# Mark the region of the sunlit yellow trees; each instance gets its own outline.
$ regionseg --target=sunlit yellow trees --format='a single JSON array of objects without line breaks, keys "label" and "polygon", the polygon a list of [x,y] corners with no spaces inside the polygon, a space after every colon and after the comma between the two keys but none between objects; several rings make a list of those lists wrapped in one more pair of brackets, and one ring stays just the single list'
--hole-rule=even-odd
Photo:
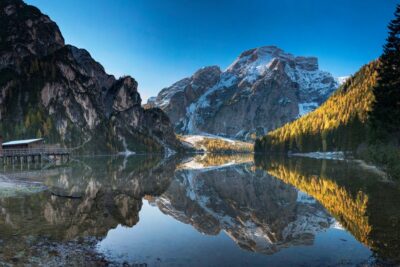
[{"label": "sunlit yellow trees", "polygon": [[366,140],[368,114],[374,101],[373,88],[376,83],[378,61],[375,61],[363,67],[341,87],[323,104],[316,110],[293,122],[287,124],[271,132],[266,136],[256,141],[255,148],[256,152],[278,152],[297,151],[301,152],[318,151],[345,150],[354,150],[360,144]]}]

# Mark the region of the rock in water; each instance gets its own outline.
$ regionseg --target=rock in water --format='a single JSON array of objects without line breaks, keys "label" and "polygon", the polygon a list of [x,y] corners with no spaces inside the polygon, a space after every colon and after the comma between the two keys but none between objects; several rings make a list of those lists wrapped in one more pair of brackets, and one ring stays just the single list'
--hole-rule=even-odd
[{"label": "rock in water", "polygon": [[57,25],[47,16],[41,13],[37,8],[27,5],[22,0],[1,0],[0,6],[0,132],[5,139],[39,136],[44,136],[49,143],[59,143],[89,153],[128,151],[142,152],[179,150],[183,148],[176,138],[168,117],[159,109],[144,110],[141,106],[141,99],[137,89],[138,83],[130,76],[117,79],[113,76],[106,73],[102,65],[95,61],[86,50],[69,45],[65,45],[63,37]]},{"label": "rock in water", "polygon": [[174,125],[177,132],[187,134],[199,134],[206,133],[248,140],[264,134],[311,111],[321,104],[338,86],[338,82],[330,73],[319,70],[317,57],[296,57],[274,46],[266,46],[243,52],[224,72],[217,66],[206,67],[199,70],[192,76],[179,81],[169,87],[162,90],[151,104],[159,107],[167,113]]}]

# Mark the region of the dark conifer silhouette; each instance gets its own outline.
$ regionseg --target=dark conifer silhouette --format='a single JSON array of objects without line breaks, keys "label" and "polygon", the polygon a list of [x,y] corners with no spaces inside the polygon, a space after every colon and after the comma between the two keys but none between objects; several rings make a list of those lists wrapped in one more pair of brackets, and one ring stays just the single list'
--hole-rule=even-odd
[{"label": "dark conifer silhouette", "polygon": [[378,70],[378,75],[377,84],[373,90],[375,98],[372,111],[370,115],[371,119],[371,124],[375,139],[396,137],[399,142],[400,140],[400,5],[398,5],[395,14],[395,18],[390,23],[388,27],[389,31],[389,35],[385,44],[383,54],[380,59],[380,64]]}]

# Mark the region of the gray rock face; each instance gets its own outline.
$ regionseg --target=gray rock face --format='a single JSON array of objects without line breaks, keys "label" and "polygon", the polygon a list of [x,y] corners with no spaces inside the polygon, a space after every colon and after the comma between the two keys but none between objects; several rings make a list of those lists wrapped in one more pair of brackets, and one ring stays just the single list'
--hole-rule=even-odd
[{"label": "gray rock face", "polygon": [[338,87],[338,83],[332,75],[318,69],[318,60],[314,57],[296,57],[274,46],[266,46],[243,52],[224,72],[217,67],[206,67],[196,72],[192,77],[186,78],[161,91],[158,95],[153,105],[158,106],[167,113],[174,125],[177,132],[187,134],[195,134],[208,133],[247,140],[252,139],[299,117],[316,108]]},{"label": "gray rock face", "polygon": [[0,130],[5,139],[39,136],[45,137],[49,143],[60,143],[67,146],[81,149],[88,153],[127,151],[159,151],[167,149],[180,150],[182,146],[175,136],[168,117],[159,109],[145,111],[141,106],[141,99],[137,89],[138,83],[130,76],[117,78],[106,73],[102,65],[94,60],[86,50],[66,45],[57,25],[36,8],[25,4],[19,0],[5,0],[0,3],[0,94]]},{"label": "gray rock face", "polygon": [[210,67],[206,67],[199,70],[191,77],[179,81],[168,88],[163,89],[156,98],[155,105],[159,107],[165,111],[173,122],[179,121],[187,114],[187,107],[194,103],[210,88],[216,84],[219,80],[222,73],[218,66],[212,66]]},{"label": "gray rock face", "polygon": [[48,16],[44,15],[36,8],[32,6],[28,6],[21,1],[9,0],[2,0],[0,6],[0,22],[1,26],[0,35],[1,45],[0,49],[3,50],[7,46],[9,53],[5,54],[1,53],[0,58],[0,68],[4,68],[8,65],[12,65],[19,64],[20,59],[32,55],[41,56],[45,56],[64,46],[64,40],[58,26],[50,20]]}]

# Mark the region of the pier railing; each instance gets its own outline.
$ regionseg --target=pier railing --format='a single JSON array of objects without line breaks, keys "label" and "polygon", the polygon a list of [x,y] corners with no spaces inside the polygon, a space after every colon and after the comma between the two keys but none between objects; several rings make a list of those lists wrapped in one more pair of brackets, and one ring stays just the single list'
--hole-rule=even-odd
[{"label": "pier railing", "polygon": [[26,149],[3,149],[0,153],[0,157],[27,156],[49,155],[66,155],[70,153],[69,149],[65,148],[30,148]]}]

